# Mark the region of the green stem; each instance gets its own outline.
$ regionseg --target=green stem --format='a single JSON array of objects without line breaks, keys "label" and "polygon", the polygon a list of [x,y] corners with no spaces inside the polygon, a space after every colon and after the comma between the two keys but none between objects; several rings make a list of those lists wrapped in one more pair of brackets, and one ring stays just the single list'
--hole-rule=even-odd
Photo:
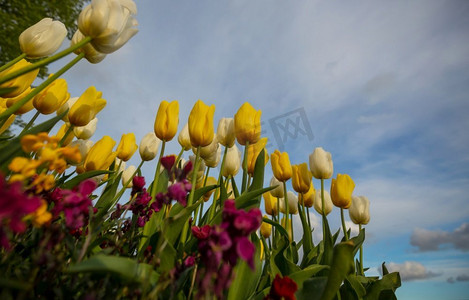
[{"label": "green stem", "polygon": [[40,113],[38,110],[29,122],[28,122],[19,135],[20,136],[24,134],[34,123],[34,122],[40,114]]},{"label": "green stem", "polygon": [[[217,204],[218,192],[220,189],[219,187],[215,192],[215,193],[211,207],[209,209],[209,217],[208,221],[212,220],[212,217],[213,219]],[[226,157],[228,149],[228,147],[225,147],[224,152],[221,163],[221,166],[217,183],[220,187],[222,183],[222,171],[224,167]]]},{"label": "green stem", "polygon": [[[285,180],[283,183],[284,191],[284,197],[285,207],[285,211],[284,215],[286,220],[285,225],[287,230],[288,230],[289,222],[289,213],[288,198],[286,184]],[[290,243],[292,242],[291,240]],[[293,236],[292,237],[293,239]]]},{"label": "green stem", "polygon": [[[85,37],[83,40],[76,44],[54,55],[39,61],[15,72],[9,74],[0,79],[0,84],[1,84],[31,71],[46,65],[55,61],[67,55],[89,43],[93,39],[90,37]],[[78,56],[84,56],[84,53],[80,53]]]},{"label": "green stem", "polygon": [[345,240],[346,242],[349,239],[345,223],[344,216],[343,208],[340,208],[341,214],[341,220],[344,234]]},{"label": "green stem", "polygon": [[306,207],[306,209],[308,224],[311,232],[311,225],[310,216],[309,207]]},{"label": "green stem", "polygon": [[1,67],[0,68],[0,72],[4,71],[5,70],[11,66],[15,64],[22,59],[26,57],[26,55],[27,54],[23,53],[17,57]]},{"label": "green stem", "polygon": [[246,141],[244,152],[243,163],[243,172],[242,187],[241,194],[245,191],[246,187],[247,179],[247,158],[249,143],[249,141]]},{"label": "green stem", "polygon": [[[360,274],[364,276],[363,261],[363,242],[360,246],[360,257],[359,261],[360,267]],[[362,225],[360,224],[359,224],[359,231],[360,233],[362,229]]]},{"label": "green stem", "polygon": [[10,107],[0,114],[0,121],[8,118],[12,114],[14,113],[21,107],[29,101],[47,86],[55,80],[69,69],[84,57],[85,53],[81,53],[58,71],[52,75],[46,80],[41,84],[33,90],[26,96],[22,99],[18,101]]},{"label": "green stem", "polygon": [[[194,215],[194,219],[193,223],[196,224],[197,224],[197,220],[199,220],[199,223],[202,219],[203,211],[203,207],[205,202],[204,200],[201,205],[197,207]],[[210,167],[207,167],[207,170],[204,179],[203,187],[205,187],[207,182],[207,180],[209,173]],[[199,213],[200,211],[200,215]]]},{"label": "green stem", "polygon": [[151,191],[151,196],[152,200],[149,201],[153,202],[154,201],[156,193],[158,180],[159,179],[161,162],[161,158],[163,157],[165,149],[166,142],[162,140],[162,144],[159,158],[158,159],[157,166],[155,172],[154,179]]},{"label": "green stem", "polygon": [[323,235],[323,239],[324,241],[325,233],[325,223],[324,219],[326,218],[325,215],[325,209],[324,204],[325,206],[324,193],[324,179],[321,179],[321,195],[322,213],[322,217],[323,221],[322,222]]}]

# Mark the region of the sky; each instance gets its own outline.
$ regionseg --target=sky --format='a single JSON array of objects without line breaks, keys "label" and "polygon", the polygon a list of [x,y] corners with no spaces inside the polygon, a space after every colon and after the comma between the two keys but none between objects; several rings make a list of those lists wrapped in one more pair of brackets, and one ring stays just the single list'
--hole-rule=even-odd
[{"label": "sky", "polygon": [[[308,157],[315,147],[322,147],[333,154],[334,174],[348,173],[356,184],[354,195],[366,195],[371,201],[371,222],[367,225],[364,257],[368,275],[378,275],[383,261],[392,271],[400,271],[403,286],[396,291],[399,299],[469,299],[469,136],[466,132],[469,128],[469,26],[469,1],[282,1],[278,0],[188,1],[137,1],[139,33],[122,48],[95,66],[84,60],[65,74],[72,96],[79,96],[87,87],[94,85],[109,103],[98,116],[98,129],[93,140],[108,134],[118,142],[123,133],[134,132],[138,140],[151,131],[160,101],[178,100],[180,105],[180,130],[185,123],[192,107],[198,99],[216,105],[215,122],[224,117],[232,117],[246,100],[262,111],[263,135],[269,138],[268,152],[278,149],[288,152],[292,163],[308,162]],[[336,207],[329,216],[331,228],[336,230],[340,227],[339,211]],[[152,177],[156,161],[144,164],[143,173]],[[177,141],[169,143],[167,153],[178,153],[180,148]],[[321,229],[319,215],[311,211],[313,222]],[[63,66],[71,57],[55,63],[51,68]],[[273,174],[267,165],[266,183]],[[137,165],[139,161],[137,154],[129,163]]]}]

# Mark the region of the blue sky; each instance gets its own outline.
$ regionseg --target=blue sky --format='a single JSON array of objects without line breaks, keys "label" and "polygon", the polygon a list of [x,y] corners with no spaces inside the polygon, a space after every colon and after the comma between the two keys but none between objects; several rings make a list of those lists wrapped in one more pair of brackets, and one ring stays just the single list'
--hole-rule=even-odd
[{"label": "blue sky", "polygon": [[[384,260],[394,269],[400,269],[404,281],[397,293],[399,299],[469,299],[469,197],[466,191],[469,185],[469,120],[466,116],[469,112],[469,1],[367,1],[351,2],[262,0],[252,1],[152,1],[137,1],[139,32],[129,43],[97,65],[81,62],[63,77],[68,79],[72,96],[79,96],[90,84],[102,91],[109,104],[99,116],[98,129],[93,140],[108,134],[118,142],[122,133],[134,132],[139,140],[151,130],[160,100],[178,100],[180,104],[180,129],[185,124],[190,110],[197,99],[216,105],[215,120],[232,116],[244,101],[263,111],[264,133],[270,140],[269,152],[279,147],[268,120],[301,108],[313,133],[312,139],[300,135],[289,139],[284,150],[289,152],[292,163],[306,162],[313,149],[320,146],[332,153],[335,173],[349,173],[356,183],[355,195],[367,195],[371,202],[371,221],[366,227],[365,264],[370,267],[369,275],[379,274],[378,268]],[[339,228],[339,211],[335,208],[330,217],[331,227]],[[151,178],[156,161],[144,165],[144,174]],[[174,140],[167,151],[177,153],[180,147]],[[136,165],[140,162],[137,156],[130,162]]]}]

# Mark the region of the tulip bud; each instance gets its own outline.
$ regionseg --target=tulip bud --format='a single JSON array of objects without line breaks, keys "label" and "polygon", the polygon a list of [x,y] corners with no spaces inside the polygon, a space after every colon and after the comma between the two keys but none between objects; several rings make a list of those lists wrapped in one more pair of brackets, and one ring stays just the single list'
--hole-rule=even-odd
[{"label": "tulip bud", "polygon": [[[298,198],[292,191],[288,191],[287,193],[288,211],[291,214],[298,214]],[[279,203],[280,208],[280,212],[285,213],[286,213],[285,206],[285,198],[281,199]]]},{"label": "tulip bud", "polygon": [[292,166],[292,185],[295,191],[299,193],[305,193],[309,191],[311,183],[312,177],[312,175],[308,168],[307,164],[306,163],[302,163],[302,164]]},{"label": "tulip bud", "polygon": [[66,36],[67,32],[65,25],[59,21],[54,21],[50,18],[45,18],[22,32],[19,37],[20,50],[30,58],[39,58],[51,55],[58,50]]},{"label": "tulip bud", "polygon": [[[128,168],[123,171],[122,176],[122,185],[126,188],[132,188],[133,186],[133,184],[132,179],[137,169],[136,168],[134,165],[130,165]],[[127,187],[126,185],[127,182]]]},{"label": "tulip bud", "polygon": [[[89,44],[86,44],[82,47],[74,51],[74,53],[78,55],[78,54],[83,53],[85,54],[85,58],[91,63],[95,64],[101,62],[106,56],[106,54],[100,52],[95,49],[91,43],[87,43]],[[73,36],[71,42],[70,46],[73,46],[77,44],[82,41],[85,37],[80,31],[81,30],[77,30]]]},{"label": "tulip bud", "polygon": [[268,163],[269,157],[269,156],[265,147],[267,143],[268,138],[261,138],[257,143],[253,144],[249,144],[247,154],[247,158],[248,174],[252,176],[254,175],[254,171],[256,162],[259,155],[262,150],[266,150],[264,152],[265,159],[264,157],[264,166]]},{"label": "tulip bud", "polygon": [[[200,151],[199,154],[201,158],[205,160],[206,159],[215,153],[216,153],[219,148],[219,144],[217,139],[215,135],[212,141],[209,145],[202,147],[200,147]],[[192,150],[195,155],[198,149],[193,147]]]},{"label": "tulip bud", "polygon": [[278,214],[277,205],[277,199],[272,196],[270,192],[264,192],[263,195],[265,206],[266,213],[269,215],[276,215]]},{"label": "tulip bud", "polygon": [[303,196],[304,206],[308,207],[312,207],[314,203],[315,198],[315,194],[316,192],[314,187],[312,183],[312,181],[310,187],[310,188],[307,193],[303,194]]},{"label": "tulip bud", "polygon": [[176,133],[179,121],[179,104],[177,101],[173,101],[170,103],[166,101],[162,101],[159,106],[154,125],[154,130],[157,137],[161,140],[166,142],[172,140]]},{"label": "tulip bud", "polygon": [[291,178],[292,176],[292,169],[289,158],[288,153],[286,152],[281,153],[277,150],[275,150],[271,155],[271,162],[272,168],[274,175],[279,181],[284,182]]},{"label": "tulip bud", "polygon": [[[8,108],[12,106],[17,102],[21,100],[26,96],[34,90],[29,87],[28,87],[19,95],[14,97],[6,98],[6,105]],[[30,111],[34,108],[32,99],[31,101],[30,99],[29,101],[22,105],[19,109],[14,112],[15,115],[21,115],[26,113]]]},{"label": "tulip bud", "polygon": [[82,162],[85,160],[88,153],[94,143],[90,140],[86,140],[79,139],[74,141],[69,145],[72,147],[78,147],[79,150],[82,158]]},{"label": "tulip bud", "polygon": [[212,152],[210,156],[204,160],[207,167],[213,168],[217,167],[220,161],[221,157],[221,147],[218,147],[216,151]]},{"label": "tulip bud", "polygon": [[217,138],[220,144],[224,146],[229,148],[233,146],[236,138],[235,134],[234,119],[232,118],[222,118],[219,122],[217,130]]},{"label": "tulip bud", "polygon": [[233,146],[234,147],[228,148],[225,160],[223,167],[221,171],[223,176],[225,177],[229,177],[230,175],[234,177],[239,171],[241,162],[241,153],[237,146],[233,144]]},{"label": "tulip bud", "polygon": [[67,83],[65,79],[60,78],[55,80],[33,98],[33,106],[41,113],[46,115],[54,112],[62,106],[71,97],[67,90]]},{"label": "tulip bud", "polygon": [[270,186],[273,187],[277,187],[270,191],[270,193],[271,195],[278,198],[282,198],[284,195],[284,188],[282,182],[279,181],[273,176],[270,182]]},{"label": "tulip bud", "polygon": [[190,150],[192,147],[190,140],[188,125],[187,123],[186,123],[181,131],[178,136],[178,141],[182,148],[186,151]]},{"label": "tulip bud", "polygon": [[[69,98],[69,100],[64,103],[56,112],[57,115],[59,115],[70,109],[76,102],[79,98],[77,97],[71,97],[73,98]],[[68,115],[68,113],[64,115],[62,119],[65,122],[69,122]]]},{"label": "tulip bud", "polygon": [[353,223],[358,224],[364,225],[368,224],[368,223],[370,219],[369,207],[370,203],[367,197],[363,196],[353,196],[351,205],[349,208],[349,216]]},{"label": "tulip bud", "polygon": [[97,113],[103,109],[106,104],[106,100],[102,99],[102,92],[96,90],[96,89],[93,85],[87,89],[71,107],[68,114],[68,118],[70,123],[75,126],[85,126],[92,120],[96,117]]},{"label": "tulip bud", "polygon": [[93,145],[88,153],[84,163],[84,168],[86,171],[99,170],[104,170],[108,169],[117,156],[117,152],[112,151],[116,143],[112,138],[108,136],[104,136],[104,137]]},{"label": "tulip bud", "polygon": [[318,179],[327,179],[332,177],[333,171],[333,165],[331,153],[324,151],[323,147],[317,147],[314,151],[309,157],[310,170],[311,170],[313,176]]},{"label": "tulip bud", "polygon": [[188,122],[189,132],[191,143],[193,147],[203,147],[209,145],[212,141],[214,137],[213,117],[215,110],[215,105],[208,106],[199,99],[194,106],[190,113]]},{"label": "tulip bud", "polygon": [[87,125],[79,127],[74,127],[73,130],[74,134],[78,139],[87,140],[92,137],[96,130],[98,119],[99,118],[94,118],[94,119],[90,121]]},{"label": "tulip bud", "polygon": [[156,136],[153,131],[145,135],[142,139],[139,148],[139,152],[142,160],[145,161],[150,161],[154,159],[156,157],[160,143],[161,142]]},{"label": "tulip bud", "polygon": [[85,36],[89,36],[93,38],[91,42],[94,48],[103,53],[111,53],[117,50],[121,47],[139,31],[136,27],[138,23],[134,17],[137,13],[137,8],[135,4],[132,0],[118,1],[120,0],[93,0],[90,4],[83,9],[78,18],[78,25],[79,29]]},{"label": "tulip bud", "polygon": [[352,195],[355,185],[353,181],[349,175],[345,174],[338,174],[336,179],[333,178],[331,184],[331,198],[334,205],[341,208],[348,208],[351,204],[352,199]]},{"label": "tulip bud", "polygon": [[261,130],[261,125],[260,120],[262,112],[261,111],[257,111],[246,101],[240,108],[234,117],[235,131],[236,138],[239,144],[244,145],[248,142],[252,144],[256,143],[260,138]]},{"label": "tulip bud", "polygon": [[[327,191],[324,191],[324,211],[326,216],[332,211],[333,205],[330,195]],[[314,201],[314,207],[317,212],[322,215],[322,205],[321,190],[317,190]]]},{"label": "tulip bud", "polygon": [[120,142],[117,148],[117,157],[122,160],[124,161],[128,161],[133,155],[137,149],[138,147],[134,133],[129,133],[127,134],[123,134],[121,138]]},{"label": "tulip bud", "polygon": [[[266,222],[262,222],[261,224],[260,231],[261,235],[266,239],[270,237],[272,230],[272,225]],[[265,218],[267,218],[267,215],[264,215]]]},{"label": "tulip bud", "polygon": [[[39,71],[39,68],[38,68],[20,76],[12,79],[4,83],[0,84],[0,88],[8,88],[17,87],[13,90],[5,94],[1,95],[4,98],[10,98],[15,97],[23,93],[26,89],[30,88],[31,85],[36,78]],[[8,75],[31,65],[32,64],[23,59],[13,65],[0,73],[0,78],[4,77]]]}]

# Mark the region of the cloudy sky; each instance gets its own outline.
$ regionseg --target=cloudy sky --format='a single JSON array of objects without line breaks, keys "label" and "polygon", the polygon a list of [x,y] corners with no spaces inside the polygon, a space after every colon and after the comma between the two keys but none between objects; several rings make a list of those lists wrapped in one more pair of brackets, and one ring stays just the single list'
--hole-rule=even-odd
[{"label": "cloudy sky", "polygon": [[[97,65],[81,62],[64,76],[69,82],[72,96],[79,96],[90,84],[102,91],[109,104],[99,116],[98,130],[94,139],[109,135],[118,141],[123,133],[135,132],[138,140],[151,130],[160,100],[178,100],[180,104],[180,128],[186,121],[190,110],[197,99],[216,106],[215,120],[232,116],[243,102],[248,101],[256,108],[262,110],[263,134],[269,138],[269,152],[279,148],[289,152],[292,163],[306,162],[313,149],[320,146],[332,153],[335,173],[348,173],[356,182],[355,195],[367,195],[371,202],[371,222],[366,226],[365,265],[370,266],[369,275],[379,275],[379,267],[384,260],[390,269],[400,271],[404,283],[397,293],[399,299],[461,299],[469,294],[469,133],[469,117],[469,5],[468,1],[356,1],[352,2],[259,0],[255,1],[137,1],[139,32],[129,43]],[[339,229],[339,209],[331,213],[330,222],[333,229]],[[144,173],[152,176],[155,162],[144,165]],[[173,141],[168,150],[177,153],[180,147]],[[139,164],[137,156],[131,162]],[[285,127],[291,134],[284,135]],[[320,219],[312,213],[313,220]]]}]

